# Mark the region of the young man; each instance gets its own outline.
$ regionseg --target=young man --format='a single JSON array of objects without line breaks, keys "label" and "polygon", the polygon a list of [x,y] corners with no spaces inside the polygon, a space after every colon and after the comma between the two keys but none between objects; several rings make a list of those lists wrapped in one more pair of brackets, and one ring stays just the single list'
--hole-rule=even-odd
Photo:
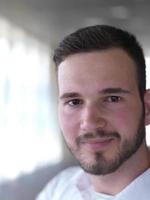
[{"label": "young man", "polygon": [[54,54],[54,61],[56,65],[59,93],[59,117],[60,127],[67,145],[70,150],[79,162],[81,167],[70,168],[61,173],[51,181],[36,200],[134,200],[150,200],[150,161],[148,148],[145,139],[145,125],[150,124],[150,91],[146,91],[145,62],[142,49],[133,35],[117,28],[105,25],[96,25],[98,26],[87,27],[79,30],[66,37],[59,45]]}]

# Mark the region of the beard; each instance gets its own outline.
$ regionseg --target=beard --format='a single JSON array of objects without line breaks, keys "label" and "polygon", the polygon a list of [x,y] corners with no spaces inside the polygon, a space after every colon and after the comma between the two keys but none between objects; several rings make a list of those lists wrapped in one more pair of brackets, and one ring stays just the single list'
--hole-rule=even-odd
[{"label": "beard", "polygon": [[[68,143],[67,145],[72,154],[74,155],[82,168],[88,173],[96,175],[104,175],[115,172],[117,169],[137,151],[143,142],[145,138],[145,137],[144,114],[145,113],[143,113],[139,122],[136,133],[133,138],[128,139],[124,139],[122,142],[119,133],[115,132],[110,132],[98,129],[96,129],[94,133],[85,133],[82,135],[77,137],[76,140],[76,149],[72,148]],[[84,148],[82,152],[82,146],[85,141],[96,138],[105,138],[105,139],[109,138],[112,137],[120,142],[120,144],[117,149],[112,154],[110,158],[106,156],[105,152],[101,151],[92,152],[92,154],[87,154],[87,151],[86,153]]]}]

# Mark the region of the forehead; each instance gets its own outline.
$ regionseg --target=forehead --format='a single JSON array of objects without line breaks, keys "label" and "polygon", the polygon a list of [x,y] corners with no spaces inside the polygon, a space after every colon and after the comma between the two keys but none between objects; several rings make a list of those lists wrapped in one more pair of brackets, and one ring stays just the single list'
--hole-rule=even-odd
[{"label": "forehead", "polygon": [[118,87],[128,86],[133,87],[137,86],[136,69],[135,63],[134,63],[133,59],[129,57],[127,53],[124,50],[116,48],[117,49],[112,49],[94,52],[84,53],[80,53],[69,56],[59,65],[58,76],[58,85],[60,90],[65,89],[70,89],[73,87],[80,86],[85,87],[85,86],[89,87],[89,84],[93,86],[93,88],[97,87],[104,87],[104,85],[107,87],[113,86]]}]

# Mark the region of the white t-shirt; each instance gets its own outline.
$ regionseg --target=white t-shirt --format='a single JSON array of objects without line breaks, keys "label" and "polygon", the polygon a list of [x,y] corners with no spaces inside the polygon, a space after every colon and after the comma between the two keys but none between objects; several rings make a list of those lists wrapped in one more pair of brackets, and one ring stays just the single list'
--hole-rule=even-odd
[{"label": "white t-shirt", "polygon": [[115,198],[115,196],[108,195],[99,193],[93,191],[92,194],[92,200],[114,200]]},{"label": "white t-shirt", "polygon": [[56,176],[45,188],[39,195],[36,200],[150,200],[150,169],[146,170],[144,173],[139,176],[126,187],[121,192],[114,196],[98,193],[95,192],[92,187],[86,174],[81,168],[77,167],[72,167],[74,168],[69,168],[65,170]]}]

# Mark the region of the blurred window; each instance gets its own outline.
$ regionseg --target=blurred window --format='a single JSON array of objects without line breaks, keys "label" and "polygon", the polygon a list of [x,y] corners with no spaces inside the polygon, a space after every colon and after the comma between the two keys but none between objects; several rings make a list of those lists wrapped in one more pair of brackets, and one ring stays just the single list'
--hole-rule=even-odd
[{"label": "blurred window", "polygon": [[52,86],[50,86],[49,55],[49,51],[48,47],[25,32],[17,27],[11,24],[4,19],[0,19],[0,164],[0,181],[4,178],[14,178],[21,173],[30,172],[38,166],[48,163],[53,163],[58,162],[61,158],[61,151],[60,142],[58,139],[58,128],[54,121],[55,115],[54,106],[50,105],[51,100],[56,99],[51,96],[51,92]]}]

